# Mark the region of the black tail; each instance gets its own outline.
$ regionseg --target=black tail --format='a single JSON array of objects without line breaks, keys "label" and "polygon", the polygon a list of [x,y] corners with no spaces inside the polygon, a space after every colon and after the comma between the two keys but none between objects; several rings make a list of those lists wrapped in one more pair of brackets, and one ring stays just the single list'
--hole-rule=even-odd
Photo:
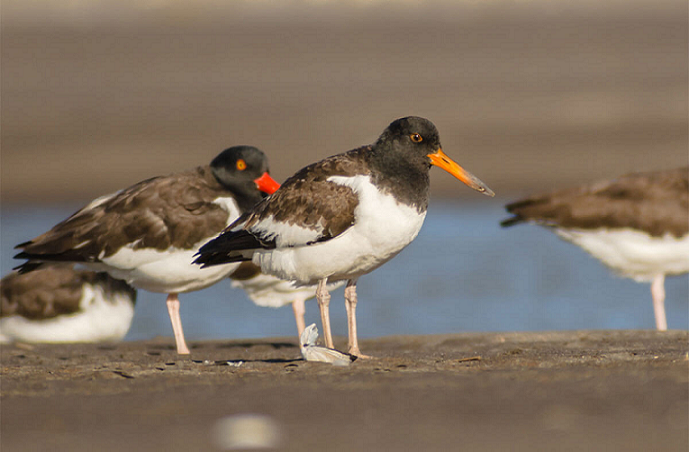
[{"label": "black tail", "polygon": [[[89,262],[95,262],[95,259],[92,260],[86,259],[82,256],[71,250],[67,250],[66,252],[56,253],[45,253],[45,254],[22,251],[14,256],[15,259],[25,259],[28,261],[15,268],[21,275],[32,271],[40,267],[44,263],[57,263],[64,262],[68,263]],[[16,248],[26,244],[20,244],[15,247]]]},{"label": "black tail", "polygon": [[[520,215],[518,211],[525,203],[525,201],[518,201],[505,205],[505,209],[514,216],[505,219],[500,222],[501,227],[508,227],[522,222],[525,220]],[[529,203],[528,199],[526,202]]]},{"label": "black tail", "polygon": [[501,221],[500,224],[501,227],[507,227],[512,226],[516,224],[518,224],[524,221],[524,219],[518,216],[515,216],[508,218]]},{"label": "black tail", "polygon": [[192,263],[206,267],[228,263],[247,261],[251,259],[246,254],[241,252],[264,247],[257,238],[245,230],[228,231],[213,239],[203,245],[195,256],[196,258]]},{"label": "black tail", "polygon": [[19,274],[23,274],[28,273],[41,267],[44,264],[41,262],[32,261],[28,261],[24,263],[23,264],[13,268],[13,270],[16,270]]},{"label": "black tail", "polygon": [[507,212],[513,215],[512,217],[502,220],[500,224],[503,227],[509,227],[529,220],[528,210],[535,205],[543,204],[544,200],[540,198],[528,198],[504,205]]}]

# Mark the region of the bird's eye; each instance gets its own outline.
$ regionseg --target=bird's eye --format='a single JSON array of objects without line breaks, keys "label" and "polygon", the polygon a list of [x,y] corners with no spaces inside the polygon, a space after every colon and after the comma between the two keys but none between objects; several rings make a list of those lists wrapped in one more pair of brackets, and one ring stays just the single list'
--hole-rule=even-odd
[{"label": "bird's eye", "polygon": [[414,142],[417,143],[419,143],[423,141],[423,138],[420,134],[416,133],[415,133],[410,135],[410,139]]},{"label": "bird's eye", "polygon": [[236,168],[241,171],[245,170],[247,166],[244,160],[243,159],[239,159],[236,163]]}]

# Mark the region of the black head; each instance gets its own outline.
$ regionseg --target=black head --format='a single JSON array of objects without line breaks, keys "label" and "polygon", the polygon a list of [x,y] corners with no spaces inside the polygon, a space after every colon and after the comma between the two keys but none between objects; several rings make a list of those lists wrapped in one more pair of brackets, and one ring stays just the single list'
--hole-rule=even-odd
[{"label": "black head", "polygon": [[254,203],[268,194],[272,194],[280,186],[269,175],[269,171],[267,158],[261,150],[251,146],[234,146],[225,150],[212,160],[210,166],[213,174],[220,184],[240,197],[247,197],[255,199]]},{"label": "black head", "polygon": [[440,167],[450,173],[473,189],[489,196],[494,196],[493,192],[482,182],[451,159],[442,151],[438,132],[434,124],[425,118],[411,116],[396,120],[387,127],[374,146],[383,153],[397,156],[396,158],[402,157],[413,165],[422,166],[427,170],[433,165]]},{"label": "black head", "polygon": [[388,126],[379,138],[375,145],[378,148],[389,150],[403,151],[410,154],[408,158],[421,158],[430,169],[431,161],[426,155],[437,152],[441,147],[438,130],[433,123],[425,118],[411,116],[397,119]]}]

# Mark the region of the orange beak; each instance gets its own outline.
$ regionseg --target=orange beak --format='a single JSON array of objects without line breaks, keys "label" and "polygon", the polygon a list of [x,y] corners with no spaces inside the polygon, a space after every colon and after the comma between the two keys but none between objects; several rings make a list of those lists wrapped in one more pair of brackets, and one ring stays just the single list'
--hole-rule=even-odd
[{"label": "orange beak", "polygon": [[426,155],[431,159],[431,164],[439,167],[445,170],[451,174],[471,188],[479,192],[492,197],[495,195],[491,189],[479,179],[464,169],[451,159],[439,148],[436,152]]},{"label": "orange beak", "polygon": [[259,190],[266,193],[270,195],[276,191],[281,185],[275,181],[266,171],[262,176],[254,180]]}]

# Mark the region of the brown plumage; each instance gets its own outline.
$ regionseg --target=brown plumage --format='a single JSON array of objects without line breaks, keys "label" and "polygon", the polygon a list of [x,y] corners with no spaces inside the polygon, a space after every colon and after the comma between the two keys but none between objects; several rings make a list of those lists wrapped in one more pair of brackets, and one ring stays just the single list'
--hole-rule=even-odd
[{"label": "brown plumage", "polygon": [[178,354],[188,354],[180,320],[178,294],[205,288],[226,277],[234,270],[234,266],[225,266],[213,271],[203,270],[191,264],[192,257],[200,244],[218,234],[223,228],[267,194],[272,193],[280,185],[269,177],[267,159],[263,152],[252,146],[234,146],[223,151],[207,165],[184,172],[146,180],[118,192],[97,199],[41,236],[17,246],[23,250],[14,257],[28,260],[18,268],[20,272],[30,272],[45,262],[57,261],[82,263],[90,269],[107,272],[135,287],[168,294],[167,305],[176,339]]},{"label": "brown plumage", "polygon": [[110,256],[131,242],[134,250],[148,248],[162,251],[171,247],[188,248],[221,230],[227,224],[228,212],[219,205],[211,203],[216,198],[227,195],[227,191],[214,177],[207,165],[169,177],[159,177],[146,180],[113,194],[96,200],[47,232],[30,241],[17,245],[24,250],[16,258],[28,258],[37,253],[45,260],[80,262],[99,262],[102,258]]},{"label": "brown plumage", "polygon": [[4,277],[0,283],[1,300],[0,311],[0,318],[17,315],[32,320],[44,320],[67,314],[73,314],[80,311],[79,305],[82,295],[82,288],[83,284],[98,285],[103,289],[104,300],[111,300],[115,293],[122,293],[129,296],[135,303],[136,295],[136,290],[120,280],[115,279],[102,272],[98,273],[84,270],[75,270],[72,265],[64,264],[45,265],[40,271],[32,272],[23,275],[13,272]]},{"label": "brown plumage", "polygon": [[249,261],[245,261],[240,264],[229,276],[232,280],[239,281],[245,281],[255,277],[261,273],[260,267],[256,265]]},{"label": "brown plumage", "polygon": [[365,175],[371,173],[365,157],[371,146],[366,146],[340,155],[336,155],[305,167],[283,183],[284,189],[276,192],[271,202],[261,202],[253,209],[247,227],[271,216],[276,221],[309,229],[316,230],[319,226],[323,227],[322,239],[326,240],[338,236],[354,223],[354,211],[358,203],[358,198],[350,187],[329,183],[327,179],[333,176],[346,176]]},{"label": "brown plumage", "polygon": [[666,275],[677,275],[689,272],[689,167],[675,169],[626,175],[616,179],[531,197],[507,205],[506,209],[514,216],[503,221],[501,226],[509,226],[522,222],[532,222],[550,228],[562,238],[579,246],[617,273],[641,281],[650,281],[656,325],[659,330],[668,329],[664,304],[665,297],[664,282]]},{"label": "brown plumage", "polygon": [[532,221],[543,225],[569,229],[596,229],[600,228],[617,229],[628,228],[644,231],[654,237],[660,237],[669,234],[677,238],[689,235],[689,166],[677,169],[626,175],[610,181],[604,181],[584,186],[557,191],[549,194],[533,196],[507,205],[506,209],[514,216],[505,220],[500,224],[507,226],[526,221]]}]

